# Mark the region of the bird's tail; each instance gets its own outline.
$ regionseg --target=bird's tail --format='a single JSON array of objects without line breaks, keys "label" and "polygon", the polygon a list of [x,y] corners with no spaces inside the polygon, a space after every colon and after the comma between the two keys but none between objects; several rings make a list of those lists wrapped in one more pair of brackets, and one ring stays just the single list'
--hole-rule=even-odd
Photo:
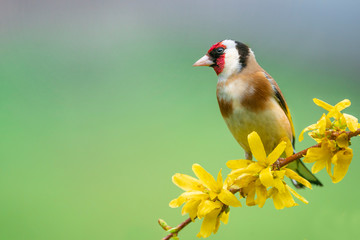
[{"label": "bird's tail", "polygon": [[[315,175],[311,173],[311,172],[304,164],[301,160],[298,160],[291,162],[287,167],[295,171],[302,177],[309,181],[312,184],[319,186],[323,186],[323,184],[317,179]],[[306,187],[302,184],[294,180],[292,180],[293,183],[296,188],[303,188]]]}]

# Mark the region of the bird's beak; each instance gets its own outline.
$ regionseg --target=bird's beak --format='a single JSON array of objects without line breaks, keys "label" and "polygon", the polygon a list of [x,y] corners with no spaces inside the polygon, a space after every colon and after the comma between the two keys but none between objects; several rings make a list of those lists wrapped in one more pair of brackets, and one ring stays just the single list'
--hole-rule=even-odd
[{"label": "bird's beak", "polygon": [[210,58],[208,55],[204,55],[204,56],[194,63],[193,66],[210,66],[214,64],[214,63]]}]

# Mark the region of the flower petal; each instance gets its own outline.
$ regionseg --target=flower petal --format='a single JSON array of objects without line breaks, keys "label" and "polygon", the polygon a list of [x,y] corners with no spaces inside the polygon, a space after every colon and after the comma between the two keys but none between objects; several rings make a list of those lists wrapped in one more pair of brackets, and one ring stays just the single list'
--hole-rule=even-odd
[{"label": "flower petal", "polygon": [[201,182],[197,179],[185,174],[176,173],[172,178],[173,183],[183,190],[186,191],[194,190],[201,191],[205,189]]},{"label": "flower petal", "polygon": [[196,217],[197,217],[198,207],[201,202],[201,200],[191,200],[185,204],[182,209],[182,215],[188,213],[190,218],[191,218],[193,222]]},{"label": "flower petal", "polygon": [[327,115],[329,118],[332,117],[339,120],[342,115],[341,111],[346,108],[350,106],[351,104],[351,103],[348,99],[344,99],[344,100],[336,104],[334,107]]},{"label": "flower petal", "polygon": [[325,141],[323,141],[320,148],[319,147],[315,148],[311,148],[308,150],[303,162],[307,163],[311,163],[315,161],[321,161],[330,160],[332,157],[332,153],[330,148],[331,146],[332,145]]},{"label": "flower petal", "polygon": [[216,223],[214,228],[213,233],[216,234],[220,226],[220,219],[219,215],[216,219]]},{"label": "flower petal", "polygon": [[319,159],[321,160],[316,161],[314,165],[313,165],[311,170],[313,174],[314,173],[315,174],[322,170],[324,168],[325,168],[327,161],[326,159]]},{"label": "flower petal", "polygon": [[291,207],[295,206],[297,205],[289,191],[287,187],[286,187],[284,192],[279,192],[279,197],[283,199],[282,200],[284,204],[284,206],[288,208]]},{"label": "flower petal", "polygon": [[221,168],[220,170],[217,177],[217,185],[222,188],[223,186],[223,180],[221,172],[222,170]]},{"label": "flower petal", "polygon": [[333,162],[334,162],[334,173],[332,179],[333,182],[336,183],[342,180],[346,174],[348,170],[350,164],[352,160],[353,154],[352,149],[348,148],[345,149],[340,151],[335,154]]},{"label": "flower petal", "polygon": [[285,187],[283,181],[279,178],[275,178],[274,181],[274,186],[279,192],[283,192],[285,191]]},{"label": "flower petal", "polygon": [[241,202],[237,199],[235,195],[226,189],[222,189],[220,194],[218,195],[218,199],[223,203],[226,205],[234,207],[241,207]]},{"label": "flower petal", "polygon": [[198,164],[193,164],[192,169],[195,174],[199,179],[202,183],[204,185],[212,191],[218,193],[221,191],[222,186],[218,186],[220,185],[215,181],[214,177]]},{"label": "flower petal", "polygon": [[217,209],[206,215],[202,223],[200,231],[197,235],[197,237],[202,237],[204,238],[209,237],[214,230],[216,225],[218,216],[221,210],[222,209]]},{"label": "flower petal", "polygon": [[299,136],[299,140],[300,142],[303,141],[304,137],[303,136],[305,132],[317,129],[317,124],[313,124],[303,129]]},{"label": "flower petal", "polygon": [[346,121],[347,126],[351,132],[355,132],[358,128],[358,119],[355,117],[351,115],[344,113],[343,115],[346,120]]},{"label": "flower petal", "polygon": [[267,187],[274,186],[274,180],[271,172],[271,168],[270,166],[265,169],[263,169],[260,173],[259,177],[262,184]]},{"label": "flower petal", "polygon": [[290,187],[291,186],[286,185],[287,189],[297,198],[301,201],[305,203],[306,204],[308,204],[308,202],[305,198],[300,195],[294,190]]},{"label": "flower petal", "polygon": [[264,147],[259,135],[254,131],[248,135],[248,141],[251,152],[256,159],[257,161],[265,163],[266,159],[266,155]]},{"label": "flower petal", "polygon": [[257,162],[253,162],[245,169],[237,169],[232,171],[228,176],[228,180],[236,180],[238,177],[243,175],[244,174],[256,174],[260,172],[264,168],[261,164]]},{"label": "flower petal", "polygon": [[319,106],[328,111],[331,111],[334,107],[331,105],[319,99],[315,98],[313,100],[315,104]]},{"label": "flower petal", "polygon": [[249,183],[253,182],[258,178],[250,174],[243,174],[234,181],[234,184],[240,188],[248,187]]},{"label": "flower petal", "polygon": [[221,209],[223,205],[222,203],[218,201],[214,202],[209,200],[206,200],[202,202],[201,203],[198,207],[198,210],[197,215],[200,219],[204,217],[214,210],[217,209]]},{"label": "flower petal", "polygon": [[261,209],[264,205],[266,201],[267,197],[267,190],[265,186],[261,185],[257,186],[256,187],[256,193],[257,197],[256,202]]},{"label": "flower petal", "polygon": [[312,163],[317,161],[323,158],[323,150],[320,148],[309,148],[307,152],[303,161],[303,162],[308,163]]},{"label": "flower petal", "polygon": [[225,224],[229,223],[228,222],[230,210],[226,211],[223,211],[220,217],[220,220]]},{"label": "flower petal", "polygon": [[312,189],[311,183],[304,178],[299,175],[294,171],[290,169],[286,168],[285,171],[285,175],[291,179],[295,180],[300,183],[309,188]]},{"label": "flower petal", "polygon": [[231,172],[228,176],[227,178],[228,182],[228,186],[229,184],[229,182],[233,181],[240,176],[246,173],[248,173],[248,170],[246,169],[238,169],[231,171]]},{"label": "flower petal", "polygon": [[285,141],[286,142],[286,146],[285,151],[286,157],[288,157],[294,154],[294,151],[291,140],[287,137],[283,137],[282,139],[281,137],[281,141]]},{"label": "flower petal", "polygon": [[347,125],[346,120],[343,114],[339,113],[339,115],[340,117],[333,122],[333,126],[334,126],[336,130],[337,127],[337,129],[345,131],[348,126]]},{"label": "flower petal", "polygon": [[170,207],[172,208],[176,208],[182,205],[186,200],[186,198],[181,195],[177,198],[172,200],[169,204]]},{"label": "flower petal", "polygon": [[326,160],[325,167],[327,172],[330,177],[333,178],[333,175],[331,171],[332,166],[331,163],[332,160],[328,160],[327,162]]},{"label": "flower petal", "polygon": [[199,191],[189,191],[182,193],[180,196],[185,198],[186,200],[187,201],[193,199],[206,199],[210,196],[209,195],[203,192]]},{"label": "flower petal", "polygon": [[341,148],[345,148],[349,146],[349,139],[347,134],[345,133],[340,134],[336,139],[336,142],[339,147]]},{"label": "flower petal", "polygon": [[211,200],[214,200],[218,195],[219,194],[212,191],[210,191],[209,194]]},{"label": "flower petal", "polygon": [[267,164],[270,165],[272,164],[281,156],[285,149],[287,144],[285,144],[287,143],[283,141],[281,142],[277,145],[277,146],[268,156],[266,160]]},{"label": "flower petal", "polygon": [[267,198],[272,198],[273,194],[278,192],[278,190],[274,187],[273,187],[269,189],[267,193]]},{"label": "flower petal", "polygon": [[276,177],[282,179],[284,178],[285,174],[285,170],[284,169],[286,168],[282,168],[282,170],[279,170],[273,171],[274,177]]},{"label": "flower petal", "polygon": [[260,171],[264,169],[264,167],[258,162],[254,162],[252,163],[246,168],[246,172],[251,173],[259,173]]},{"label": "flower petal", "polygon": [[246,201],[246,205],[248,206],[252,206],[256,205],[254,198],[255,200],[255,183],[250,183],[249,186],[244,189],[246,191],[247,191]]},{"label": "flower petal", "polygon": [[283,201],[283,199],[282,199],[280,194],[276,188],[271,188],[271,193],[272,191],[271,197],[273,200],[274,205],[276,209],[283,209],[285,207]]},{"label": "flower petal", "polygon": [[324,114],[323,114],[319,121],[317,123],[317,127],[319,130],[319,134],[323,135],[325,132],[327,125],[327,116]]},{"label": "flower petal", "polygon": [[236,169],[240,169],[245,168],[251,163],[253,162],[250,160],[240,159],[238,160],[230,160],[226,163],[227,167],[234,170]]}]

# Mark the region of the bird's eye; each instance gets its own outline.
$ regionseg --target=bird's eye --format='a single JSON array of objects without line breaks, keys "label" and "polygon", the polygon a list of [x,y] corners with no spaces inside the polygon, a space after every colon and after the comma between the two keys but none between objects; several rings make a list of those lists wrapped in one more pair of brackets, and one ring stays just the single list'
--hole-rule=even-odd
[{"label": "bird's eye", "polygon": [[220,47],[216,49],[216,52],[219,54],[223,53],[225,49],[222,47]]}]

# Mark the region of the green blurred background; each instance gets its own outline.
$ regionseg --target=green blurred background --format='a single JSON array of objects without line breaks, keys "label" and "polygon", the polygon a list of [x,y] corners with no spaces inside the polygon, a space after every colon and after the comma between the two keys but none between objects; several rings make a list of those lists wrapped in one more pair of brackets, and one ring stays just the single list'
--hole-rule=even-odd
[{"label": "green blurred background", "polygon": [[[249,1],[161,1],[89,1],[1,0],[0,5],[0,109],[1,113],[0,172],[0,239],[46,240],[51,239],[161,239],[166,233],[156,224],[159,216],[175,226],[187,217],[180,215],[180,209],[170,209],[167,204],[181,192],[171,181],[171,176],[177,172],[192,174],[191,165],[198,162],[214,175],[221,167],[226,174],[226,160],[243,158],[243,152],[229,132],[219,112],[215,94],[217,77],[211,68],[193,68],[192,64],[216,42],[228,38],[248,43],[254,51],[259,62],[278,82],[291,109],[297,134],[305,127],[320,118],[322,110],[311,102],[314,96],[333,104],[348,97],[354,105],[346,111],[360,118],[360,104],[358,70],[360,57],[359,3],[350,0],[340,1]],[[359,193],[360,139],[353,139],[354,158],[347,176],[339,184],[332,184],[328,176],[322,172],[318,175],[326,187],[301,192],[310,202],[291,209],[276,210],[270,200],[263,209],[245,207],[232,210],[229,224],[221,227],[218,233],[208,239],[356,239],[360,222]],[[200,228],[200,221],[188,226],[180,235],[182,239],[194,239]],[[315,143],[307,138],[297,145],[298,151]]]}]

